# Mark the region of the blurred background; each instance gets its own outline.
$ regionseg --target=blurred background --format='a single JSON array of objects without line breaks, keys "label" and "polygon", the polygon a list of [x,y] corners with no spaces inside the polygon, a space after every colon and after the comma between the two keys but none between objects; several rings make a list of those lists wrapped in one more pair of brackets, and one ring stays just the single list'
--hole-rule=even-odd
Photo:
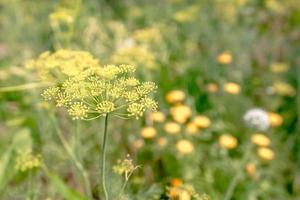
[{"label": "blurred background", "polygon": [[[112,195],[119,192],[124,179],[112,169],[125,158],[138,167],[131,176],[121,199],[153,200],[160,199],[174,199],[185,200],[196,199],[227,200],[232,199],[267,200],[300,199],[300,102],[299,98],[300,84],[300,4],[298,0],[128,0],[121,1],[114,0],[0,0],[0,199],[7,200],[35,199],[39,200],[86,199],[82,178],[55,132],[61,131],[70,148],[78,157],[88,175],[94,199],[104,199],[99,196],[99,173],[100,139],[99,133],[102,129],[102,119],[87,121],[72,120],[63,109],[58,109],[44,100],[40,95],[48,84],[39,79],[39,69],[32,67],[28,64],[45,51],[56,52],[62,49],[87,51],[102,64],[131,64],[136,66],[138,79],[156,82],[158,89],[154,96],[159,106],[158,112],[149,112],[139,120],[111,119],[109,126],[108,153],[108,190]],[[245,115],[247,113],[258,117],[255,121],[266,128],[250,127]],[[267,114],[267,122],[260,119]]]}]

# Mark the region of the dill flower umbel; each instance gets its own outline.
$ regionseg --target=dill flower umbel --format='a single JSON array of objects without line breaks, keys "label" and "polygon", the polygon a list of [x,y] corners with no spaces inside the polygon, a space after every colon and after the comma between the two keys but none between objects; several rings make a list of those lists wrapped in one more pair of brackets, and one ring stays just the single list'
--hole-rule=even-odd
[{"label": "dill flower umbel", "polygon": [[109,113],[117,116],[126,118],[133,117],[140,118],[147,109],[154,111],[157,109],[157,103],[149,95],[156,90],[157,86],[152,82],[141,82],[132,76],[135,71],[135,67],[131,65],[121,65],[117,66],[113,65],[107,65],[107,66],[95,68],[90,68],[79,74],[70,77],[60,85],[50,87],[43,92],[42,96],[47,100],[55,100],[57,107],[65,107],[68,111],[69,115],[74,119],[94,119]]},{"label": "dill flower umbel", "polygon": [[38,74],[38,78],[44,81],[57,81],[55,80],[61,81],[65,79],[70,76],[75,76],[90,68],[99,68],[99,61],[93,57],[90,53],[83,51],[79,51],[61,49],[53,53],[47,51],[43,53],[35,60],[29,61],[26,65],[27,68],[35,70]]},{"label": "dill flower umbel", "polygon": [[264,131],[268,129],[270,125],[269,120],[269,118],[267,112],[263,110],[258,108],[253,108],[255,109],[250,109],[249,112],[248,110],[244,116],[244,120],[248,126],[256,129],[262,131]]},{"label": "dill flower umbel", "polygon": [[34,155],[31,150],[26,150],[22,152],[18,152],[17,158],[16,161],[16,166],[15,164],[16,169],[22,172],[24,172],[30,170],[39,168],[41,165],[41,155]]},{"label": "dill flower umbel", "polygon": [[143,66],[148,69],[156,69],[158,65],[157,64],[156,58],[152,51],[151,51],[147,48],[146,47],[133,45],[133,46],[122,48],[118,48],[116,52],[112,55],[111,60],[113,63],[122,64],[120,63],[133,65],[134,64],[138,66],[138,67],[142,67]]}]

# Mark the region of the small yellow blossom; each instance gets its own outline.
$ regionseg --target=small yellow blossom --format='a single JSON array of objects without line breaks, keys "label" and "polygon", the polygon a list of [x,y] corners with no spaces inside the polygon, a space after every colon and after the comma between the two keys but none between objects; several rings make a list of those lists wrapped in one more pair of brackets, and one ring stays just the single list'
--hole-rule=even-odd
[{"label": "small yellow blossom", "polygon": [[143,147],[144,143],[143,140],[139,139],[135,140],[133,143],[133,147],[137,150]]},{"label": "small yellow blossom", "polygon": [[164,122],[165,118],[165,117],[164,113],[157,111],[159,112],[154,112],[150,113],[150,116],[149,116],[152,121],[157,122]]},{"label": "small yellow blossom", "polygon": [[185,139],[178,141],[176,144],[176,148],[180,153],[185,154],[190,154],[194,152],[194,147],[193,143],[192,143],[188,140],[183,140]]},{"label": "small yellow blossom", "polygon": [[258,156],[264,160],[273,160],[275,156],[274,152],[270,148],[264,147],[259,147],[257,151]]},{"label": "small yellow blossom", "polygon": [[142,137],[146,138],[147,139],[154,138],[156,136],[157,132],[155,128],[153,127],[144,127],[143,129],[142,127],[141,133]]},{"label": "small yellow blossom", "polygon": [[256,165],[253,163],[248,163],[246,166],[246,172],[251,176],[255,176],[256,172]]},{"label": "small yellow blossom", "polygon": [[191,108],[189,106],[185,105],[176,105],[178,106],[173,106],[175,107],[170,108],[170,113],[172,116],[174,120],[175,121],[179,123],[185,123],[190,116],[191,116],[192,112]]},{"label": "small yellow blossom", "polygon": [[237,139],[233,136],[229,134],[224,134],[220,136],[219,141],[220,146],[227,149],[231,149],[236,148],[236,147],[238,143]]},{"label": "small yellow blossom", "polygon": [[217,61],[222,64],[230,64],[232,61],[232,57],[231,53],[227,52],[224,52],[217,56]]},{"label": "small yellow blossom", "polygon": [[283,119],[281,115],[277,113],[271,112],[269,112],[268,115],[270,124],[274,127],[281,126],[283,122]]},{"label": "small yellow blossom", "polygon": [[194,122],[190,122],[186,124],[186,129],[188,134],[193,135],[195,134],[199,131],[197,126]]},{"label": "small yellow blossom", "polygon": [[174,18],[177,22],[186,23],[186,22],[190,22],[196,19],[198,11],[199,11],[199,6],[197,5],[192,5],[188,7],[175,13]]},{"label": "small yellow blossom", "polygon": [[184,92],[180,90],[173,90],[169,92],[165,95],[167,96],[165,97],[167,102],[170,103],[176,103],[181,102],[185,99],[185,95],[186,96]]},{"label": "small yellow blossom", "polygon": [[174,122],[167,122],[164,126],[164,130],[168,133],[172,135],[174,135],[180,133],[181,129],[180,125]]},{"label": "small yellow blossom", "polygon": [[260,146],[269,146],[271,142],[269,138],[264,135],[259,133],[256,133],[252,135],[251,139],[252,143],[257,145]]},{"label": "small yellow blossom", "polygon": [[270,71],[277,74],[283,73],[289,70],[289,66],[285,63],[272,63],[270,67]]},{"label": "small yellow blossom", "polygon": [[219,88],[217,84],[215,83],[209,83],[207,86],[207,90],[211,93],[216,93],[217,92]]},{"label": "small yellow blossom", "polygon": [[280,81],[276,82],[272,85],[272,87],[276,94],[283,96],[289,96],[291,97],[296,95],[296,91],[294,87],[288,83]]},{"label": "small yellow blossom", "polygon": [[148,48],[144,47],[136,46],[131,46],[133,47],[120,48],[112,55],[111,60],[113,63],[122,64],[126,64],[133,65],[133,64],[139,67],[144,67],[148,69],[156,69],[158,65],[157,64],[156,58],[154,54]]},{"label": "small yellow blossom", "polygon": [[159,44],[161,42],[162,38],[161,34],[159,29],[155,27],[146,27],[148,28],[141,29],[134,31],[133,36],[133,38],[135,41],[147,44],[154,44],[152,43]]},{"label": "small yellow blossom", "polygon": [[176,187],[180,186],[180,184],[181,186],[183,182],[182,181],[180,178],[173,178],[170,183],[171,183],[171,186]]},{"label": "small yellow blossom", "polygon": [[226,83],[224,86],[224,89],[227,93],[232,94],[239,94],[241,90],[241,88],[239,84],[231,82],[228,82],[230,83]]},{"label": "small yellow blossom", "polygon": [[157,139],[157,143],[160,147],[164,147],[168,142],[166,138],[164,137],[160,137]]},{"label": "small yellow blossom", "polygon": [[194,117],[193,120],[192,120],[195,125],[200,128],[206,128],[210,126],[211,122],[209,118],[205,116],[201,115],[198,115]]}]

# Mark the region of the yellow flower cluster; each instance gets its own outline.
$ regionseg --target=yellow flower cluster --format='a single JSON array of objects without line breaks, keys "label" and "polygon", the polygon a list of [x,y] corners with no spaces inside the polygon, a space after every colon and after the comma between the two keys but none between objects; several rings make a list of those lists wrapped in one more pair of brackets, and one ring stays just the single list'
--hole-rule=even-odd
[{"label": "yellow flower cluster", "polygon": [[146,44],[150,44],[153,43],[158,44],[160,43],[162,39],[161,34],[159,29],[155,27],[146,27],[148,28],[141,29],[134,31],[133,35],[133,39],[138,42]]},{"label": "yellow flower cluster", "polygon": [[77,75],[86,70],[92,68],[99,68],[99,61],[93,57],[90,53],[82,51],[66,50],[62,49],[53,53],[47,52],[42,53],[36,60],[31,60],[25,65],[30,69],[37,71],[39,79],[46,81],[60,81],[64,80],[69,76],[73,76]]},{"label": "yellow flower cluster", "polygon": [[140,118],[147,109],[154,111],[157,109],[157,103],[149,95],[156,90],[157,86],[152,82],[141,82],[132,76],[135,71],[135,67],[131,65],[122,65],[118,66],[112,65],[107,65],[99,68],[92,67],[76,75],[70,77],[59,86],[53,86],[45,90],[42,95],[47,100],[54,100],[59,108],[61,106],[66,108],[73,119],[91,119],[99,117],[107,113],[111,113],[120,117],[133,117]]},{"label": "yellow flower cluster", "polygon": [[51,13],[49,16],[50,26],[51,24],[52,28],[58,28],[60,25],[65,24],[72,24],[74,22],[74,18],[71,11],[66,9],[60,9],[56,11]]},{"label": "yellow flower cluster", "polygon": [[132,159],[131,159],[129,155],[128,154],[124,160],[118,160],[117,165],[113,166],[113,170],[116,174],[123,175],[124,175],[126,180],[128,180],[131,175],[139,166],[135,166]]},{"label": "yellow flower cluster", "polygon": [[190,22],[196,19],[197,15],[197,13],[198,13],[200,9],[198,5],[192,5],[188,7],[175,13],[174,18],[177,21],[183,23]]},{"label": "yellow flower cluster", "polygon": [[155,56],[150,50],[145,47],[135,46],[131,46],[133,47],[124,48],[120,48],[112,55],[111,60],[114,63],[121,64],[121,63],[133,65],[134,64],[138,66],[143,66],[148,69],[153,69],[157,68],[157,64]]},{"label": "yellow flower cluster", "polygon": [[23,152],[19,152],[17,157],[15,166],[17,170],[23,172],[34,169],[39,168],[41,165],[41,155],[34,155],[31,150],[27,150]]}]

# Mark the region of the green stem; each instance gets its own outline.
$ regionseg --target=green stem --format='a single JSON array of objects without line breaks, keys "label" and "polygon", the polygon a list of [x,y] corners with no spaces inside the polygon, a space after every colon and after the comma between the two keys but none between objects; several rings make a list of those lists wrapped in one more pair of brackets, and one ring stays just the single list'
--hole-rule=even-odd
[{"label": "green stem", "polygon": [[[81,174],[83,178],[84,183],[86,192],[90,200],[94,199],[92,197],[92,195],[91,188],[89,180],[88,175],[84,169],[82,165],[78,159],[77,158],[77,157],[72,150],[72,149],[68,143],[65,139],[60,130],[57,126],[55,122],[54,124],[56,129],[55,133],[56,132],[64,147],[66,151],[67,152],[74,163],[76,167],[79,171]],[[54,118],[52,115],[52,119],[54,122]]]},{"label": "green stem", "polygon": [[20,85],[10,86],[4,87],[0,87],[0,92],[11,92],[20,91],[29,90],[31,89],[43,87],[52,85],[52,83],[46,82],[34,82],[32,83],[28,83]]},{"label": "green stem", "polygon": [[251,149],[252,145],[250,144],[249,143],[246,147],[246,151],[244,155],[240,165],[238,169],[238,170],[235,175],[232,179],[228,188],[223,199],[224,200],[231,200],[231,198],[238,183],[238,182],[240,179],[247,163],[251,154]]},{"label": "green stem", "polygon": [[102,147],[102,155],[101,162],[102,166],[101,168],[102,182],[102,186],[105,197],[105,200],[108,200],[108,195],[106,187],[105,178],[105,169],[106,153],[106,145],[107,135],[108,119],[108,112],[105,116],[104,132],[103,136]]}]

